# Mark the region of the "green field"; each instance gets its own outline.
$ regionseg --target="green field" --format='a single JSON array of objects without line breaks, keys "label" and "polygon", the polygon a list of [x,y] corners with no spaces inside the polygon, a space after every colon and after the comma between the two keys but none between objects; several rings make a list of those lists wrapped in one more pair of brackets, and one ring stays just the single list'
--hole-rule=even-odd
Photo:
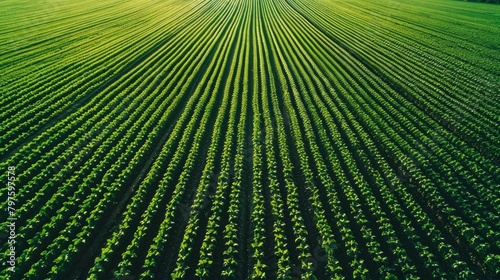
[{"label": "green field", "polygon": [[1,279],[397,279],[500,279],[500,5],[442,0],[86,0],[0,1],[0,163],[1,177],[0,210]]}]

